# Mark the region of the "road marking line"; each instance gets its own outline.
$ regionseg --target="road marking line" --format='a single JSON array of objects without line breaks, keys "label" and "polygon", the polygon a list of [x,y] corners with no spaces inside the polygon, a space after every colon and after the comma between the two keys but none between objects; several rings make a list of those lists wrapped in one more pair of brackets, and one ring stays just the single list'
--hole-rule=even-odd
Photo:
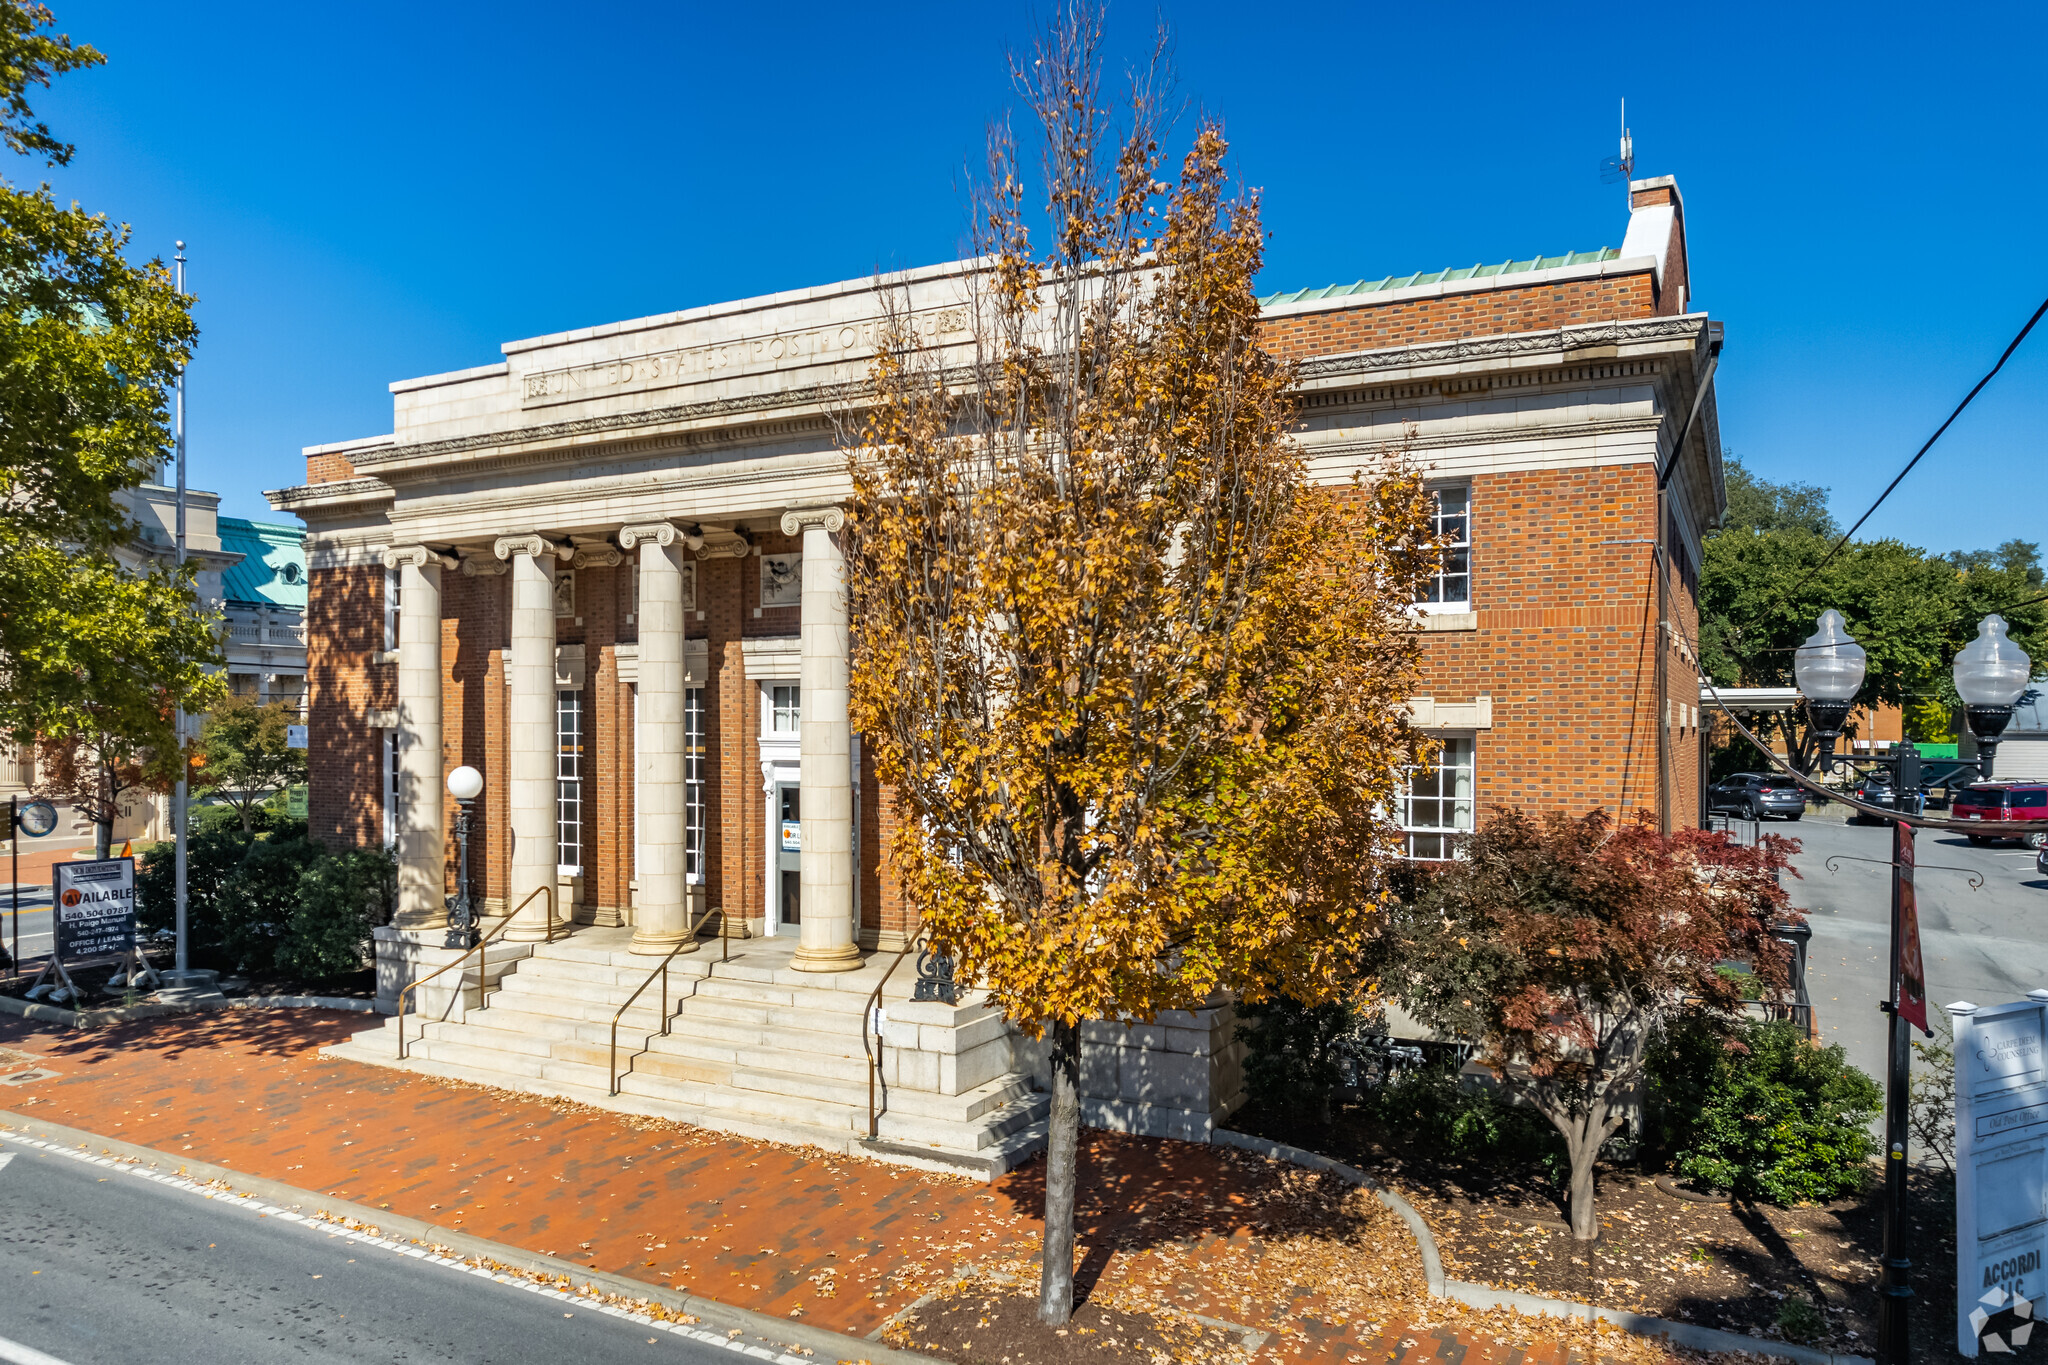
[{"label": "road marking line", "polygon": [[0,1170],[4,1170],[14,1157],[12,1153],[0,1154]]},{"label": "road marking line", "polygon": [[13,1365],[69,1365],[66,1361],[0,1336],[0,1361],[6,1361]]},{"label": "road marking line", "polygon": [[[524,1288],[562,1302],[572,1302],[707,1345],[717,1346],[781,1365],[814,1365],[816,1361],[751,1345],[682,1323],[659,1321],[647,1315],[615,1307],[521,1277],[515,1278],[457,1259],[426,1253],[427,1262]],[[185,1177],[163,1174],[130,1160],[94,1156],[88,1152],[0,1128],[0,1142],[30,1147],[87,1164],[118,1167],[127,1174],[257,1214],[286,1212],[254,1198],[212,1188]],[[326,1227],[330,1239],[338,1237],[403,1253],[420,1254],[413,1243],[395,1238],[378,1236],[301,1216],[301,1223],[309,1228]],[[69,1365],[69,1363],[0,1338],[0,1361],[10,1365]],[[320,1197],[309,1192],[308,1199]]]}]

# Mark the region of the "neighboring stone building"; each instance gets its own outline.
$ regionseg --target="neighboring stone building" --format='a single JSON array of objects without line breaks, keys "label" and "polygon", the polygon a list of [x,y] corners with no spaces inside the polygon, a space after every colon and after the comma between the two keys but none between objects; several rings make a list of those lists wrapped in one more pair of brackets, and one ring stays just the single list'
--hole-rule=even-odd
[{"label": "neighboring stone building", "polygon": [[[457,955],[441,946],[455,857],[444,776],[461,763],[484,773],[470,839],[475,886],[490,916],[514,915],[486,974],[500,992],[422,988],[434,1017],[409,1065],[753,1131],[842,1143],[867,1131],[866,1001],[913,928],[881,855],[893,812],[846,721],[847,633],[837,538],[849,485],[830,415],[860,394],[879,321],[872,281],[854,281],[510,343],[498,364],[395,383],[392,433],[307,449],[307,483],[269,496],[307,523],[312,832],[333,843],[393,843],[401,860],[401,911],[377,945],[384,993]],[[1486,804],[1651,810],[1673,825],[1698,819],[1701,746],[1691,656],[1700,543],[1723,504],[1710,364],[1720,325],[1689,309],[1683,205],[1669,178],[1636,182],[1622,247],[1276,295],[1264,300],[1271,348],[1301,362],[1303,438],[1316,478],[1336,482],[1398,450],[1427,468],[1444,530],[1462,539],[1416,612],[1428,659],[1414,720],[1445,743],[1402,807],[1414,857],[1440,857]],[[1043,1102],[1031,1085],[1032,1057],[983,1006],[907,1001],[908,966],[885,989],[882,1133],[910,1157],[1004,1164],[1026,1147]],[[1085,1069],[1089,1121],[1201,1137],[1239,1103],[1238,1053],[1227,1006],[1137,1029],[1092,1025]],[[625,1018],[623,1094],[608,1101],[611,1016],[658,960],[715,910],[746,936],[726,964],[711,950],[676,959],[681,1004],[665,1037],[649,992]],[[966,345],[962,264],[899,275],[920,334],[941,354]],[[395,1061],[389,1031],[349,1043],[348,1056]],[[549,897],[578,930],[549,932]]]}]

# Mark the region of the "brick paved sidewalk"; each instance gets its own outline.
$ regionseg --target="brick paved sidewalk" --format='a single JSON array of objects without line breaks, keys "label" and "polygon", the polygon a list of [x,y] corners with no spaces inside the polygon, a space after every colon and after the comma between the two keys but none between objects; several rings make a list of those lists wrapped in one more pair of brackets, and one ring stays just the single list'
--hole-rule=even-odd
[{"label": "brick paved sidewalk", "polygon": [[[27,1053],[57,1077],[0,1090],[0,1108],[205,1161],[736,1305],[861,1337],[957,1272],[974,1267],[1025,1269],[1041,1238],[1042,1162],[987,1186],[804,1148],[789,1148],[320,1057],[317,1049],[364,1027],[360,1014],[249,1010],[175,1017],[89,1032],[60,1031],[0,1016],[0,1072],[20,1069]],[[1634,1339],[1561,1324],[1536,1344],[1523,1339],[1530,1327],[1423,1300],[1419,1259],[1404,1227],[1369,1198],[1321,1187],[1323,1178],[1225,1148],[1086,1132],[1079,1282],[1109,1302],[1168,1304],[1270,1333],[1259,1360],[1557,1364],[1594,1348],[1648,1361],[1666,1353]]]}]

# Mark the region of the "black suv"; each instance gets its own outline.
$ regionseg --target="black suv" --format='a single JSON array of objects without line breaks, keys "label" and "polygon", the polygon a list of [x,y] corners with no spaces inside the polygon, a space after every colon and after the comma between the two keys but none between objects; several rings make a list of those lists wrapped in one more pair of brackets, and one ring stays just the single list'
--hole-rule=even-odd
[{"label": "black suv", "polygon": [[1788,779],[1753,773],[1737,773],[1709,787],[1709,805],[1711,810],[1732,812],[1746,819],[1759,819],[1770,816],[1780,816],[1792,821],[1800,820],[1805,808],[1805,796],[1799,786]]}]

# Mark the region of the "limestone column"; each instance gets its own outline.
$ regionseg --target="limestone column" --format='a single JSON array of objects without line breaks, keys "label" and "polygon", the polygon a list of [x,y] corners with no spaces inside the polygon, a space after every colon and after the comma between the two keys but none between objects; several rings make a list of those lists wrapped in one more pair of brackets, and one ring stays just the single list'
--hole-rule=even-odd
[{"label": "limestone column", "polygon": [[639,653],[638,714],[634,759],[638,787],[637,846],[635,852],[637,896],[632,953],[664,955],[685,939],[689,925],[686,885],[683,572],[687,541],[672,524],[655,523],[623,527],[618,536],[621,547],[638,551],[640,574],[638,613]]},{"label": "limestone column", "polygon": [[[508,808],[511,842],[508,907],[518,907],[538,888],[558,886],[557,811],[557,719],[556,715],[554,577],[557,547],[538,535],[498,537],[493,548],[497,558],[510,562],[510,663],[508,671]],[[504,936],[509,942],[538,942],[547,939],[550,892],[520,909]],[[556,907],[558,920],[566,907]]]},{"label": "limestone column", "polygon": [[438,930],[446,925],[442,731],[441,570],[449,561],[421,544],[388,549],[383,557],[387,567],[399,570],[401,611],[398,647],[397,694],[399,729],[396,791],[400,813],[397,830],[397,929],[415,931]]},{"label": "limestone column", "polygon": [[849,635],[844,560],[834,536],[844,525],[843,511],[833,507],[785,511],[780,524],[785,535],[803,535],[800,603],[801,767],[801,845],[799,877],[802,897],[799,945],[791,965],[799,970],[825,972],[857,969],[861,960],[854,936],[853,891]]}]

